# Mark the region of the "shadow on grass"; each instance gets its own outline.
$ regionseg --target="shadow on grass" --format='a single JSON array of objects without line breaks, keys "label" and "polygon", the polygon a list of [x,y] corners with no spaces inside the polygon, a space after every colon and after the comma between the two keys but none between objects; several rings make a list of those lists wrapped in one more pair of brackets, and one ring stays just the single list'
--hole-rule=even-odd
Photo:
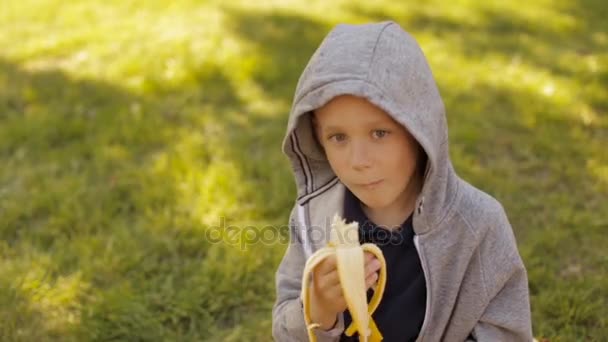
[{"label": "shadow on grass", "polygon": [[[235,9],[231,9],[226,12],[234,19],[230,21],[230,29],[248,43],[254,45],[259,54],[264,57],[254,71],[253,78],[264,88],[265,92],[290,104],[292,100],[298,79],[311,56],[331,27],[326,23],[303,17],[293,13],[277,11],[248,13]],[[283,117],[286,124],[286,116]]]},{"label": "shadow on grass", "polygon": [[[17,329],[35,332],[49,340],[155,340],[162,339],[203,340],[211,336],[255,340],[268,339],[271,330],[268,314],[273,301],[274,267],[269,267],[277,258],[262,244],[251,245],[247,253],[233,252],[234,247],[208,243],[204,232],[209,225],[193,215],[195,204],[184,202],[182,187],[194,168],[206,170],[219,160],[236,165],[236,178],[227,180],[245,189],[237,198],[257,222],[286,222],[295,191],[280,147],[289,108],[288,99],[303,65],[322,34],[316,23],[278,16],[267,22],[243,15],[236,18],[243,32],[257,32],[260,43],[268,41],[279,55],[264,55],[261,68],[251,77],[282,107],[273,109],[271,115],[255,111],[239,97],[226,67],[207,63],[189,71],[198,82],[189,86],[168,87],[161,81],[150,79],[144,84],[145,96],[102,82],[73,78],[59,70],[38,70],[0,59],[0,157],[4,166],[0,172],[0,235],[4,243],[2,254],[8,266],[0,274],[0,280],[12,289],[1,316],[12,317],[13,330],[2,330],[2,339],[17,340]],[[306,34],[316,32],[310,39],[307,53],[286,52],[285,45],[296,48],[289,34]],[[70,292],[71,300],[51,297],[66,296],[57,286],[78,273],[78,287]],[[201,136],[203,140],[183,153],[182,146]],[[59,316],[53,325],[32,325]],[[268,172],[283,162],[284,169]],[[45,275],[33,274],[27,269],[37,269]],[[278,28],[289,25],[288,34]],[[246,37],[253,42],[257,36]]]},{"label": "shadow on grass", "polygon": [[[588,63],[602,63],[595,60],[597,54],[608,49],[608,26],[603,19],[607,16],[608,10],[603,1],[588,0],[552,7],[549,12],[562,16],[561,23],[555,23],[549,16],[546,21],[532,20],[515,11],[504,11],[481,6],[477,9],[470,9],[480,18],[479,22],[454,19],[441,14],[441,11],[431,12],[418,10],[414,7],[402,7],[396,15],[379,9],[365,9],[358,6],[352,6],[353,13],[377,21],[391,19],[401,23],[406,30],[430,33],[438,39],[448,44],[461,55],[484,62],[484,58],[493,54],[497,54],[516,63],[522,62],[529,63],[536,69],[549,72],[557,76],[578,80],[581,88],[591,83],[600,84],[604,89],[608,83],[608,69],[600,67],[597,71],[590,70]],[[585,97],[592,109],[606,116],[608,111],[608,106],[602,92],[585,93]]]},{"label": "shadow on grass", "polygon": [[565,23],[555,23],[549,16],[546,21],[533,20],[514,10],[506,11],[490,7],[480,6],[469,10],[480,20],[465,21],[445,16],[440,10],[430,11],[404,6],[393,14],[380,9],[369,9],[354,5],[350,7],[352,12],[360,16],[366,17],[373,21],[387,20],[391,19],[401,23],[406,30],[414,32],[428,32],[445,42],[449,42],[465,56],[482,58],[490,53],[497,53],[504,56],[520,56],[524,60],[532,63],[536,68],[547,69],[553,73],[580,78],[581,74],[573,70],[571,65],[560,64],[557,60],[560,56],[555,54],[565,51],[571,51],[583,57],[593,52],[600,52],[608,46],[607,34],[608,26],[603,19],[608,11],[602,1],[589,0],[566,5],[556,6],[546,10],[551,14],[559,14]]},{"label": "shadow on grass", "polygon": [[[29,340],[27,333],[44,336],[45,340],[92,340],[125,339],[156,340],[163,337],[203,339],[218,319],[225,319],[230,311],[224,307],[208,308],[206,301],[213,299],[215,286],[209,275],[219,270],[204,268],[217,260],[205,260],[212,247],[205,237],[201,222],[181,212],[178,186],[173,179],[160,179],[151,170],[159,153],[168,153],[170,159],[180,159],[175,148],[184,129],[202,129],[196,107],[211,107],[219,117],[225,108],[240,108],[240,103],[221,71],[210,68],[195,70],[200,80],[201,88],[180,90],[164,89],[160,83],[146,85],[152,96],[141,96],[102,82],[74,79],[58,70],[32,71],[7,60],[0,60],[0,158],[3,166],[0,172],[0,230],[3,261],[1,282],[11,296],[4,297],[0,316],[10,318],[3,322],[2,340]],[[63,280],[79,273],[76,289],[58,289]],[[209,156],[198,155],[199,167],[205,168]],[[240,303],[234,302],[231,310],[236,311]],[[161,176],[172,176],[170,171]]]}]

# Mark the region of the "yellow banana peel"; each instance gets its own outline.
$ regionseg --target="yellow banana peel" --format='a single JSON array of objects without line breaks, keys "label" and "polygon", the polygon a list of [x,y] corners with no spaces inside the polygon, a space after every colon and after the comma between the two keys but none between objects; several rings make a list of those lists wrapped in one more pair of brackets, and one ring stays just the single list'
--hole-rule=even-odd
[{"label": "yellow banana peel", "polygon": [[[303,272],[301,296],[304,308],[304,316],[310,342],[316,342],[316,337],[313,330],[319,328],[319,324],[311,321],[311,312],[310,283],[314,268],[326,258],[332,255],[336,255],[337,268],[343,295],[346,301],[349,312],[352,317],[352,322],[345,330],[346,336],[351,336],[355,333],[359,333],[359,340],[363,342],[376,342],[382,340],[382,336],[372,317],[382,298],[386,282],[386,263],[381,250],[374,244],[370,243],[360,244],[358,222],[347,223],[339,215],[335,215],[332,223],[328,245],[314,253],[307,261]],[[371,252],[381,263],[378,281],[374,289],[374,293],[368,305],[367,299],[365,277],[365,252]]]}]

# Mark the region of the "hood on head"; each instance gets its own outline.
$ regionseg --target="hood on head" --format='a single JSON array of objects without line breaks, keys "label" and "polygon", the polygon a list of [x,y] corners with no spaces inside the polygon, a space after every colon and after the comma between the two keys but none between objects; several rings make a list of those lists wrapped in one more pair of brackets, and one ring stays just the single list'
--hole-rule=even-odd
[{"label": "hood on head", "polygon": [[424,213],[426,227],[431,225],[442,218],[453,196],[450,184],[456,180],[449,157],[447,126],[444,105],[425,57],[417,42],[394,21],[359,25],[339,24],[328,34],[314,53],[298,81],[282,148],[290,160],[295,177],[299,204],[303,204],[336,183],[338,179],[332,170],[321,148],[315,140],[310,112],[328,103],[334,97],[347,94],[362,97],[382,109],[408,130],[421,146],[427,155],[427,170],[421,195],[417,204],[424,202],[423,210],[419,210],[418,215]]}]

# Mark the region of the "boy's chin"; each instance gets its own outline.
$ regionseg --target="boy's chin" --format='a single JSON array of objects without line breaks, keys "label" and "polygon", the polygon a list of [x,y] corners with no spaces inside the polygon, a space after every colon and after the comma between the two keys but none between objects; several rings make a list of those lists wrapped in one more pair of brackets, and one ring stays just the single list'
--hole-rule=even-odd
[{"label": "boy's chin", "polygon": [[382,196],[382,198],[373,198],[377,196],[365,196],[367,195],[363,194],[362,193],[360,197],[358,194],[354,194],[360,199],[361,205],[368,209],[373,210],[380,210],[389,206],[390,202],[391,201],[387,201],[387,196]]}]

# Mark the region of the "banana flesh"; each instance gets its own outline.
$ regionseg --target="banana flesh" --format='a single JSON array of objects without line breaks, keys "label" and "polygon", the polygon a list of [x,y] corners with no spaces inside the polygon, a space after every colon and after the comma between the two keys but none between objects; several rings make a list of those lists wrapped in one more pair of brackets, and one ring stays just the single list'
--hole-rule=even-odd
[{"label": "banana flesh", "polygon": [[[310,342],[316,342],[314,331],[320,325],[311,321],[311,312],[310,283],[314,268],[326,258],[332,255],[336,255],[337,268],[343,295],[346,301],[349,312],[354,320],[345,330],[346,336],[351,336],[355,333],[359,333],[359,340],[363,342],[376,342],[382,340],[382,336],[372,317],[382,298],[386,282],[386,263],[381,250],[374,243],[359,244],[359,237],[358,222],[347,223],[338,215],[334,215],[328,245],[314,253],[306,262],[303,274],[301,298],[304,306],[304,316]],[[364,252],[371,252],[381,263],[378,281],[374,288],[374,293],[368,305],[367,300],[365,280]]]}]

